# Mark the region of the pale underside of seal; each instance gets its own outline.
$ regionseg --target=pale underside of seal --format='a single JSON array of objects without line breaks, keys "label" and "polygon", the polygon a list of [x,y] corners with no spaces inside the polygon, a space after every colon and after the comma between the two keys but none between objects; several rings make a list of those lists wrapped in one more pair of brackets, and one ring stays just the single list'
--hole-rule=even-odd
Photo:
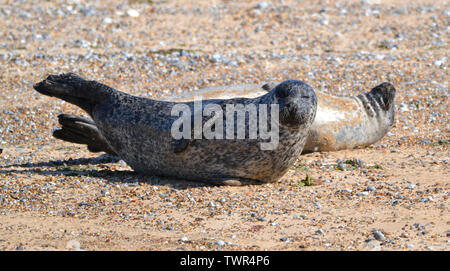
[{"label": "pale underside of seal", "polygon": [[[65,129],[54,131],[54,137],[61,137],[65,140],[91,145],[91,150],[101,150],[116,154],[132,167],[135,171],[146,174],[171,177],[219,184],[238,185],[252,183],[261,183],[277,181],[287,171],[301,153],[316,113],[317,99],[312,88],[301,81],[290,80],[283,82],[261,96],[254,98],[215,99],[204,100],[202,106],[214,104],[225,110],[227,104],[264,104],[268,105],[277,104],[279,108],[279,144],[274,150],[260,150],[260,143],[267,141],[260,138],[254,139],[185,139],[175,140],[171,133],[171,127],[177,118],[172,115],[172,108],[176,105],[185,105],[194,112],[194,102],[175,102],[151,100],[126,94],[94,81],[87,81],[73,74],[54,75],[33,86],[37,91],[45,95],[62,99],[83,109],[91,116],[92,120],[78,116],[62,115],[58,118]],[[249,122],[245,121],[245,131],[249,131]],[[203,118],[203,125],[208,120]],[[224,120],[224,126],[228,123]],[[236,118],[233,123],[237,123]]]}]

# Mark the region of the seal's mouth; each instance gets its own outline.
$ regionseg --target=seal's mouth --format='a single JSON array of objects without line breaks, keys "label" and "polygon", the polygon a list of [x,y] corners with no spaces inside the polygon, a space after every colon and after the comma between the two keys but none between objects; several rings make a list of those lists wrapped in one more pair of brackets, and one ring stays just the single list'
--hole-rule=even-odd
[{"label": "seal's mouth", "polygon": [[291,129],[299,129],[304,128],[305,124],[311,123],[314,117],[312,111],[313,113],[314,108],[312,104],[304,103],[299,104],[295,103],[286,103],[282,108],[280,112],[280,123],[285,126]]}]

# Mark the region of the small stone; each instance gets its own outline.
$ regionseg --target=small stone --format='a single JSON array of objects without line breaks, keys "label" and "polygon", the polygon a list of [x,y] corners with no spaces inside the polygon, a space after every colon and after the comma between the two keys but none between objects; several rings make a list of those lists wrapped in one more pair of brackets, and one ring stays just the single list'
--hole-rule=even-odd
[{"label": "small stone", "polygon": [[438,66],[443,66],[445,64],[446,60],[446,58],[442,58],[444,59],[437,60],[433,62],[433,65]]},{"label": "small stone", "polygon": [[413,247],[414,249],[414,245],[412,244],[407,244],[407,247],[412,249]]},{"label": "small stone", "polygon": [[128,16],[133,17],[138,17],[140,15],[138,11],[134,9],[128,9],[130,10],[126,10],[128,11],[126,12]]},{"label": "small stone", "polygon": [[188,242],[189,241],[188,237],[184,236],[180,238],[179,241],[184,242]]},{"label": "small stone", "polygon": [[406,187],[409,189],[413,189],[417,186],[414,184],[410,184]]},{"label": "small stone", "polygon": [[110,192],[106,190],[101,190],[101,194],[104,196],[106,196],[110,194]]},{"label": "small stone", "polygon": [[283,237],[279,239],[281,240],[279,241],[287,242],[285,243],[290,242],[290,239],[287,237]]},{"label": "small stone", "polygon": [[327,18],[321,18],[317,21],[323,25],[328,25],[329,23],[329,19]]},{"label": "small stone", "polygon": [[386,238],[383,233],[379,231],[375,231],[373,234],[375,239],[379,241],[385,241],[386,239]]},{"label": "small stone", "polygon": [[112,19],[108,17],[104,17],[106,18],[103,18],[102,23],[105,24],[111,24],[112,23]]},{"label": "small stone", "polygon": [[324,231],[321,229],[319,229],[315,231],[316,236],[317,235],[321,235],[324,234]]},{"label": "small stone", "polygon": [[215,53],[217,54],[213,54],[211,57],[212,62],[216,63],[221,62],[225,61],[224,60],[224,57],[222,55]]},{"label": "small stone", "polygon": [[225,244],[225,242],[221,240],[218,240],[218,242],[217,240],[215,244],[219,246],[224,246]]},{"label": "small stone", "polygon": [[266,2],[262,2],[258,3],[255,7],[257,9],[265,9],[269,7],[269,4]]},{"label": "small stone", "polygon": [[83,15],[86,16],[91,16],[95,14],[95,9],[93,8],[81,8],[81,10],[80,10]]},{"label": "small stone", "polygon": [[415,229],[421,231],[425,230],[425,228],[422,224],[418,223],[414,223],[411,227],[411,229]]},{"label": "small stone", "polygon": [[18,16],[23,19],[28,19],[32,17],[32,16],[31,14],[27,12],[22,12],[24,13],[20,13]]},{"label": "small stone", "polygon": [[376,187],[372,186],[368,186],[367,189],[367,191],[376,191]]}]

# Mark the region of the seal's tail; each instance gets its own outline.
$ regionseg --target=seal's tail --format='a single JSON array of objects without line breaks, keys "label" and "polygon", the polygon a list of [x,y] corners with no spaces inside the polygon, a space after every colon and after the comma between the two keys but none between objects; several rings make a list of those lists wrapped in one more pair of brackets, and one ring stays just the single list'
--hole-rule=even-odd
[{"label": "seal's tail", "polygon": [[88,81],[73,73],[65,73],[67,74],[55,75],[50,75],[44,80],[38,83],[33,86],[35,90],[42,94],[53,97],[56,97],[78,106],[90,114],[93,106],[102,101],[106,96],[106,95],[115,90],[111,88],[95,81]]},{"label": "seal's tail", "polygon": [[111,148],[92,120],[84,117],[71,115],[67,114],[60,114],[58,117],[59,122],[62,126],[61,128],[54,131],[53,134],[54,137],[62,140],[74,143],[87,145],[89,151],[94,152],[105,152],[112,155],[117,155]]}]

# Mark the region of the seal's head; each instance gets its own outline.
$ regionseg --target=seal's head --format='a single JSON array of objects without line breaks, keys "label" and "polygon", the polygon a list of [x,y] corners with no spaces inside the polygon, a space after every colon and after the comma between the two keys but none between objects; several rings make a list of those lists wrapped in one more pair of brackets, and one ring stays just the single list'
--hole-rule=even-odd
[{"label": "seal's head", "polygon": [[280,112],[279,113],[280,124],[292,128],[302,128],[306,124],[311,124],[315,117],[317,106],[317,98],[313,89],[307,84],[301,81],[295,80],[287,80],[276,86],[272,91],[274,94],[274,99],[279,105]]}]

